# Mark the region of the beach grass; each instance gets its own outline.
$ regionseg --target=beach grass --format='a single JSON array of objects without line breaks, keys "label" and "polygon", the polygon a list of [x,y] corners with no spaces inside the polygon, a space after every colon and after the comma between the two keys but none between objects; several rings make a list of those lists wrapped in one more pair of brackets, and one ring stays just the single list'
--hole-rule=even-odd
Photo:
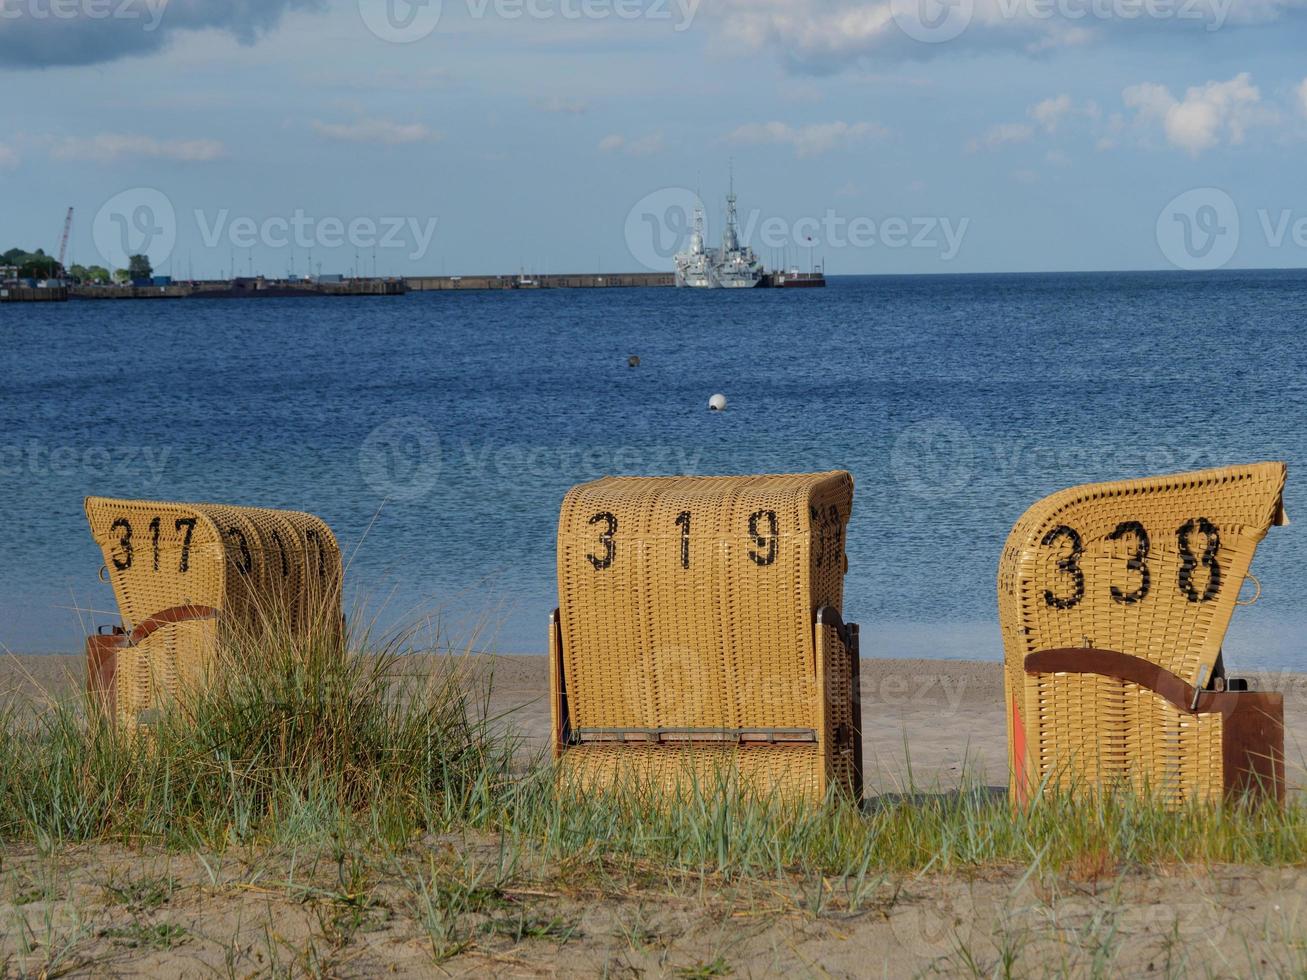
[{"label": "beach grass", "polygon": [[[785,914],[850,916],[894,905],[906,882],[932,876],[963,881],[998,875],[1022,884],[1055,878],[1095,888],[1134,873],[1225,866],[1300,870],[1307,862],[1307,810],[1296,794],[1285,805],[1188,805],[1175,809],[1136,795],[1045,794],[1027,807],[1013,807],[1004,793],[973,779],[945,792],[908,784],[857,807],[836,798],[819,805],[689,784],[672,797],[636,783],[598,794],[566,783],[544,757],[526,759],[510,724],[489,716],[487,690],[494,677],[472,669],[470,656],[422,657],[419,670],[410,636],[382,638],[324,630],[306,642],[275,633],[248,637],[221,651],[213,682],[159,717],[148,738],[116,732],[86,701],[7,705],[0,716],[0,842],[48,856],[106,844],[143,854],[199,854],[206,868],[221,866],[226,855],[285,855],[335,870],[309,886],[291,876],[285,887],[318,908],[322,944],[281,953],[304,962],[349,945],[382,909],[402,908],[421,931],[430,960],[440,964],[484,943],[568,942],[578,927],[568,913],[522,900],[522,889],[552,895],[702,894],[706,889],[748,893],[761,909],[781,894]],[[168,901],[173,885],[166,874],[106,884],[107,898],[134,916],[112,939],[150,949],[188,942],[179,926],[137,919]],[[1003,971],[1002,943],[950,950],[954,970],[987,975]],[[634,950],[650,930],[637,910],[619,931]],[[684,967],[691,975],[716,975],[730,957],[725,952]],[[47,953],[66,948],[48,923]],[[376,896],[383,880],[393,893],[383,902]]]},{"label": "beach grass", "polygon": [[1032,806],[1013,807],[1004,793],[964,778],[960,788],[942,793],[909,784],[856,808],[835,798],[820,806],[723,790],[726,781],[687,786],[669,800],[654,787],[629,784],[599,795],[565,784],[542,757],[525,762],[512,730],[487,714],[487,692],[494,676],[469,670],[470,657],[423,657],[423,669],[414,669],[408,633],[384,638],[323,630],[303,640],[278,630],[236,639],[220,652],[211,682],[151,726],[149,737],[126,735],[104,721],[88,702],[8,705],[0,717],[0,838],[50,847],[106,839],[148,841],[166,847],[220,848],[236,843],[340,838],[393,848],[420,836],[464,829],[499,834],[552,860],[603,861],[618,857],[737,876],[781,874],[796,869],[845,876],[877,871],[945,871],[1038,861],[1059,869],[1097,860],[1123,864],[1215,862],[1294,866],[1307,860],[1307,811],[1296,794],[1284,805],[1188,805],[1175,809],[1136,795],[1045,794]]}]

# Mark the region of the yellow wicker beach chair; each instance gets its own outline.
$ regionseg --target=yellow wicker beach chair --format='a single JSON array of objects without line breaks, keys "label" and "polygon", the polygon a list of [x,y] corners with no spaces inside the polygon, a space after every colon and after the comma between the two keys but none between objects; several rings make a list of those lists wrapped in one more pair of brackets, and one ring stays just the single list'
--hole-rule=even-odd
[{"label": "yellow wicker beach chair", "polygon": [[791,797],[822,798],[830,789],[860,799],[862,775],[857,626],[842,622],[845,532],[852,508],[853,483],[847,472],[810,475],[695,478],[608,478],[573,488],[563,500],[557,551],[560,606],[551,619],[550,649],[553,740],[562,775],[589,787],[607,787],[625,781],[671,789],[695,779],[712,793],[724,773],[741,788]]},{"label": "yellow wicker beach chair", "polygon": [[340,622],[342,564],[338,545],[329,527],[317,517],[303,513],[222,506],[119,500],[91,497],[84,503],[92,533],[104,556],[104,568],[113,587],[124,627],[88,640],[88,671],[93,691],[115,707],[118,724],[131,731],[150,722],[159,707],[205,679],[221,637],[273,628],[306,637],[313,630],[337,629]]},{"label": "yellow wicker beach chair", "polygon": [[1012,795],[1015,801],[1026,801],[1041,785],[1069,791],[1127,788],[1177,804],[1190,799],[1212,800],[1252,792],[1283,798],[1283,702],[1281,694],[1249,692],[1245,682],[1226,677],[1221,645],[1257,547],[1272,525],[1286,523],[1281,502],[1287,467],[1280,463],[1263,463],[1156,478],[1083,486],[1061,491],[1032,506],[1014,527],[1002,556],[998,579],[999,606],[1004,645]]}]

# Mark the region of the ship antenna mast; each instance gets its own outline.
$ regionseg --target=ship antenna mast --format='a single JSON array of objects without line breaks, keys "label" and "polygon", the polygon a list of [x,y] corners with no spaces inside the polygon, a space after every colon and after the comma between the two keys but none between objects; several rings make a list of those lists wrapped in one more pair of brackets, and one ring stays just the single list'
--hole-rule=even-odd
[{"label": "ship antenna mast", "polygon": [[734,193],[733,182],[733,158],[731,158],[729,166],[729,179],[726,214],[726,227],[723,238],[724,251],[735,251],[739,246],[738,242],[736,197]]}]

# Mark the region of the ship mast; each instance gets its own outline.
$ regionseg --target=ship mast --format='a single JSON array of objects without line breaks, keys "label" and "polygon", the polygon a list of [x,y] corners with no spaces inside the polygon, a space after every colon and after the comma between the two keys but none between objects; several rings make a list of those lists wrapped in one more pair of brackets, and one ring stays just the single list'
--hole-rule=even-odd
[{"label": "ship mast", "polygon": [[738,250],[737,215],[737,200],[733,187],[733,159],[730,163],[729,182],[729,189],[727,197],[726,222],[726,227],[723,234],[723,251],[728,253]]}]

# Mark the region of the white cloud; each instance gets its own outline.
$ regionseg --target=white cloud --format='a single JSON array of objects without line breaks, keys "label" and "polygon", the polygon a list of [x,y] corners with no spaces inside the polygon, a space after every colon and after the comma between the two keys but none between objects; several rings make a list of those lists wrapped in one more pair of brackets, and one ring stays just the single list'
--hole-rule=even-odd
[{"label": "white cloud", "polygon": [[1001,123],[990,128],[984,136],[970,140],[967,145],[967,151],[972,154],[984,150],[994,150],[1004,145],[1029,141],[1034,136],[1034,128],[1026,123]]},{"label": "white cloud", "polygon": [[581,100],[569,99],[555,95],[550,97],[532,99],[532,106],[538,111],[555,114],[574,115],[580,115],[586,113],[589,107],[587,103]]},{"label": "white cloud", "polygon": [[21,161],[18,152],[4,143],[0,143],[0,171],[16,169]]},{"label": "white cloud", "polygon": [[383,119],[362,119],[351,123],[328,123],[315,120],[312,124],[314,130],[323,137],[338,141],[364,143],[377,143],[395,146],[438,141],[444,135],[420,123],[401,124]]},{"label": "white cloud", "polygon": [[103,133],[87,138],[56,138],[50,145],[50,153],[54,158],[62,160],[83,160],[98,163],[106,163],[128,158],[151,158],[187,162],[207,162],[218,158],[224,153],[224,145],[219,141],[211,139],[171,140],[127,133]]},{"label": "white cloud", "polygon": [[1307,115],[1307,79],[1304,79],[1296,90],[1299,108],[1303,115]]},{"label": "white cloud", "polygon": [[[950,5],[914,0],[719,0],[711,6],[714,22],[731,46],[773,49],[793,70],[824,76],[860,63],[882,65],[885,59],[953,58],[964,48],[988,53],[997,48],[1042,58],[1050,51],[1163,32],[1191,39],[1231,25],[1267,27],[1307,12],[1307,0],[1151,0],[1144,4],[1131,0],[1091,3],[1086,0],[1052,3],[1041,0],[968,0]],[[931,13],[944,20],[948,43],[923,44],[910,38],[908,30],[921,30],[920,13]]]},{"label": "white cloud", "polygon": [[727,0],[719,6],[726,35],[753,47],[774,46],[782,48],[788,56],[797,61],[817,61],[823,58],[843,60],[853,59],[872,52],[889,33],[897,29],[892,19],[888,0],[874,3],[845,3],[832,9],[831,4],[822,0]]},{"label": "white cloud", "polygon": [[1093,42],[1102,36],[1102,31],[1080,26],[1065,27],[1057,24],[1051,24],[1046,29],[1046,33],[1026,45],[1025,50],[1031,54],[1038,54],[1047,51],[1062,48],[1079,47]]},{"label": "white cloud", "polygon": [[1189,88],[1182,99],[1175,98],[1167,87],[1154,83],[1144,83],[1124,89],[1123,99],[1127,107],[1134,110],[1136,125],[1159,123],[1168,142],[1196,156],[1225,142],[1234,145],[1242,143],[1249,127],[1270,120],[1274,115],[1261,107],[1260,91],[1252,82],[1250,74],[1246,72],[1224,82],[1213,81]]},{"label": "white cloud", "polygon": [[[1282,117],[1284,108],[1263,104],[1260,91],[1246,71],[1226,81],[1212,81],[1188,88],[1179,99],[1166,86],[1149,82],[1130,86],[1121,93],[1126,112],[1107,112],[1093,100],[1078,104],[1065,94],[1043,99],[1027,109],[1028,122],[1004,122],[966,143],[968,152],[974,153],[1032,141],[1038,136],[1065,144],[1071,138],[1090,139],[1100,152],[1133,142],[1148,145],[1150,130],[1160,130],[1167,144],[1197,155],[1219,145],[1240,145],[1252,127],[1272,124]],[[1062,166],[1071,159],[1060,150],[1050,149],[1044,159]],[[1295,94],[1303,112],[1307,116],[1307,79]]]},{"label": "white cloud", "polygon": [[793,146],[797,156],[802,158],[819,155],[864,139],[885,137],[890,133],[885,127],[869,122],[848,123],[841,120],[796,127],[777,121],[741,125],[726,136],[727,141],[739,144],[781,144]]},{"label": "white cloud", "polygon": [[599,151],[607,153],[623,152],[627,155],[638,157],[654,155],[665,150],[665,144],[662,132],[658,131],[633,140],[627,140],[622,134],[611,134],[601,139],[598,145]]},{"label": "white cloud", "polygon": [[1070,96],[1064,94],[1056,97],[1046,99],[1031,107],[1029,114],[1046,132],[1051,133],[1055,132],[1060,122],[1072,109],[1072,101]]}]

